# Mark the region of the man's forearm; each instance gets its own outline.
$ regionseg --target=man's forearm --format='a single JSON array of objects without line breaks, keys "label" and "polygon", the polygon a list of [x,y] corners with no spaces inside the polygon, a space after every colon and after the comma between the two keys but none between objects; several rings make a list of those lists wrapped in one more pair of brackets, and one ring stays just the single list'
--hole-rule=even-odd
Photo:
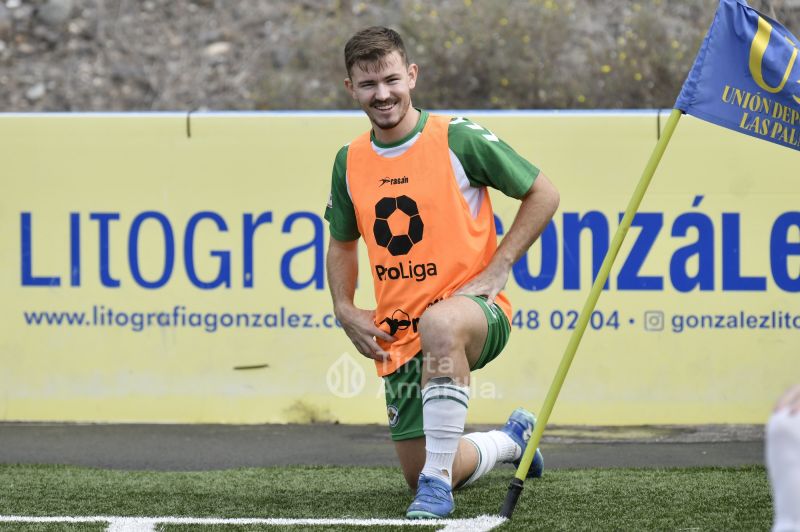
[{"label": "man's forearm", "polygon": [[524,254],[542,233],[554,214],[559,204],[559,195],[557,190],[544,175],[540,175],[530,190],[522,200],[517,214],[511,226],[498,247],[490,265],[509,269]]},{"label": "man's forearm", "polygon": [[341,308],[353,305],[358,271],[357,241],[347,242],[337,241],[331,238],[327,255],[326,264],[328,283],[332,298],[335,313]]}]

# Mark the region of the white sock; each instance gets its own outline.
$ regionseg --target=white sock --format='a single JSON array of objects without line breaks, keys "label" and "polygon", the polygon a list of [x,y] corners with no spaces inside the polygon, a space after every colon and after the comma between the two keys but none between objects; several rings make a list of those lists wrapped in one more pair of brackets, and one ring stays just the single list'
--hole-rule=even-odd
[{"label": "white sock", "polygon": [[473,483],[485,474],[493,469],[498,462],[512,462],[521,457],[521,448],[504,432],[497,430],[483,433],[472,433],[464,436],[464,438],[474,445],[478,452],[478,464],[474,472],[466,481],[461,484],[462,487]]},{"label": "white sock", "polygon": [[426,461],[422,471],[424,475],[438,478],[452,485],[452,468],[459,441],[464,429],[470,392],[468,387],[457,386],[450,378],[434,378],[429,381],[422,391],[423,409],[423,426],[426,439]]},{"label": "white sock", "polygon": [[788,410],[781,410],[772,415],[767,425],[766,436],[766,462],[773,493],[774,509],[773,532],[793,531],[800,530],[800,414],[790,415]]}]

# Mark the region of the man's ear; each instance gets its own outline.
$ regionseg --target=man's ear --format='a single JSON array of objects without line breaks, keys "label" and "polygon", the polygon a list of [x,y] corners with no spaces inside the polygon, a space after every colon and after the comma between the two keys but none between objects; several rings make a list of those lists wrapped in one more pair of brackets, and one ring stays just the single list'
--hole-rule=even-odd
[{"label": "man's ear", "polygon": [[354,91],[354,87],[351,79],[349,77],[344,79],[344,84],[346,88],[350,93],[352,98],[356,100],[356,96]]},{"label": "man's ear", "polygon": [[412,63],[408,66],[409,88],[411,89],[415,88],[419,68],[417,64]]}]

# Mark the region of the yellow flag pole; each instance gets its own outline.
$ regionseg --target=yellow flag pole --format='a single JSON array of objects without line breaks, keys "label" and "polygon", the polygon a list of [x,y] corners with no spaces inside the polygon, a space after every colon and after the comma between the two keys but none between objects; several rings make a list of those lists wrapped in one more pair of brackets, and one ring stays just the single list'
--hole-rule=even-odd
[{"label": "yellow flag pole", "polygon": [[582,310],[539,414],[537,422],[515,475],[508,490],[500,515],[510,519],[521,493],[526,475],[534,457],[535,449],[539,446],[540,440],[585,330],[608,277],[613,264],[654,174],[682,114],[681,110],[673,109],[665,126],[664,130],[653,151],[629,203]]}]

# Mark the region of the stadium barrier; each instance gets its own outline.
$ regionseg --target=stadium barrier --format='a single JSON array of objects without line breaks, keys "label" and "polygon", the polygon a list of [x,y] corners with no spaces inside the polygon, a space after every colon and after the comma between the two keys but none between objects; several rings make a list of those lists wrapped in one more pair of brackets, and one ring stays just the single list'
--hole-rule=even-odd
[{"label": "stadium barrier", "polygon": [[[4,145],[3,193],[0,199],[0,263],[4,301],[0,315],[0,421],[49,421],[223,423],[303,422],[386,423],[381,383],[370,361],[358,356],[333,316],[323,267],[328,228],[322,217],[329,191],[332,160],[339,147],[368,127],[360,113],[259,113],[0,115],[0,136]],[[777,395],[800,375],[800,206],[797,153],[685,117],[679,126],[619,256],[550,421],[564,424],[762,423]],[[665,119],[666,112],[460,112],[504,140],[546,172],[561,190],[561,207],[542,238],[514,268],[507,289],[515,309],[510,343],[500,358],[473,376],[470,423],[498,423],[517,405],[539,409],[596,270]],[[517,202],[492,192],[500,236],[512,223]],[[372,281],[363,248],[357,304],[370,307]],[[402,262],[392,266],[411,283],[424,272]]]}]

